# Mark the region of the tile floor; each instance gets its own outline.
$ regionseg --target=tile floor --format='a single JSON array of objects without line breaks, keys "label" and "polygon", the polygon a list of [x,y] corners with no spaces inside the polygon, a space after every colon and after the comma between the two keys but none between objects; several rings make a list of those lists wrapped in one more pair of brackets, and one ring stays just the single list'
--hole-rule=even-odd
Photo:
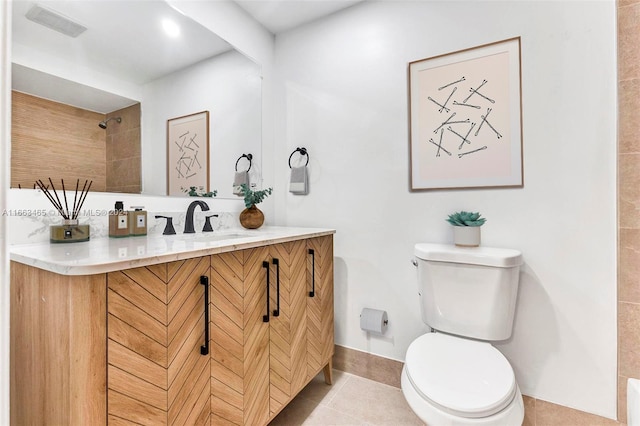
[{"label": "tile floor", "polygon": [[408,406],[399,388],[377,382],[337,370],[333,370],[333,385],[329,386],[324,383],[323,374],[318,375],[270,424],[270,426],[318,425],[326,426],[341,425],[381,425],[398,426],[423,425]]}]

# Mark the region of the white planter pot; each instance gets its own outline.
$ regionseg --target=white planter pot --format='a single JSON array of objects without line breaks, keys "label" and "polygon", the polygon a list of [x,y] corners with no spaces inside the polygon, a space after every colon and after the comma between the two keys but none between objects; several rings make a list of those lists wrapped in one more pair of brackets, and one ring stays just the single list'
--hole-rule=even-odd
[{"label": "white planter pot", "polygon": [[481,226],[453,226],[454,234],[454,243],[456,246],[467,247],[476,247],[480,245],[481,237]]}]

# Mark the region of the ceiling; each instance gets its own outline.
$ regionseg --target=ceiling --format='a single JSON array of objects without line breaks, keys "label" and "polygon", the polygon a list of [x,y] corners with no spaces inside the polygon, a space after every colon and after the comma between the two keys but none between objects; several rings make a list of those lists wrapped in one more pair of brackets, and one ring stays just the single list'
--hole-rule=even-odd
[{"label": "ceiling", "polygon": [[255,20],[259,22],[272,33],[277,34],[324,17],[363,1],[364,0],[235,0],[235,2],[251,15]]},{"label": "ceiling", "polygon": [[[229,44],[210,31],[171,7],[165,1],[135,0],[14,0],[12,8],[12,47],[13,51],[12,86],[15,90],[102,113],[107,113],[130,105],[136,101],[108,94],[77,82],[75,77],[89,72],[119,81],[142,85],[203,60],[233,49]],[[364,0],[234,0],[237,4],[272,33],[277,34],[321,18],[351,6]],[[26,14],[36,5],[88,28],[85,32],[74,38],[27,19]],[[173,20],[181,29],[180,37],[171,39],[162,30],[159,24],[165,17]],[[44,59],[51,65],[47,73],[35,71]]]},{"label": "ceiling", "polygon": [[[178,12],[162,1],[135,1],[103,0],[81,1],[48,0],[40,4],[43,8],[89,28],[75,39],[28,19],[25,15],[37,2],[28,0],[14,0],[12,14],[12,41],[22,55],[46,55],[53,59],[75,64],[90,63],[93,68],[120,79],[138,84],[143,84],[202,60],[231,49],[230,45],[210,31]],[[179,26],[181,33],[179,37],[171,38],[162,31],[161,22],[165,19],[169,19]]]}]

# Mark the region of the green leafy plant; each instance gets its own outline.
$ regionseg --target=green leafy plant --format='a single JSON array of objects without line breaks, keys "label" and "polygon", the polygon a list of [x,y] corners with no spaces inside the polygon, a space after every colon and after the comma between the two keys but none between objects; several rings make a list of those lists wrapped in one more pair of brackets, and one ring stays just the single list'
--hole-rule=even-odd
[{"label": "green leafy plant", "polygon": [[182,188],[183,192],[187,193],[189,196],[200,197],[215,197],[217,194],[217,190],[215,190],[208,192],[204,192],[204,187],[200,186],[198,187],[194,186],[190,186],[188,189]]},{"label": "green leafy plant", "polygon": [[446,221],[455,226],[468,226],[475,227],[482,226],[486,221],[486,219],[481,217],[481,214],[477,212],[472,212],[460,211],[449,215]]},{"label": "green leafy plant", "polygon": [[242,193],[244,197],[244,201],[246,208],[250,208],[255,205],[263,201],[266,197],[272,193],[273,189],[269,188],[264,190],[253,191],[245,184],[241,184]]}]

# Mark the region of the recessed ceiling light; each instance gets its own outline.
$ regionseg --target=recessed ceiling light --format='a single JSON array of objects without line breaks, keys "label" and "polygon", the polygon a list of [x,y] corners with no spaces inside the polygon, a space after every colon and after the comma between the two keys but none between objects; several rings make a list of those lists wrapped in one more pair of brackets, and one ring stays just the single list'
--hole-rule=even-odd
[{"label": "recessed ceiling light", "polygon": [[169,37],[174,38],[178,37],[180,34],[180,29],[178,25],[173,21],[169,19],[166,18],[162,20],[162,26],[165,32]]}]

